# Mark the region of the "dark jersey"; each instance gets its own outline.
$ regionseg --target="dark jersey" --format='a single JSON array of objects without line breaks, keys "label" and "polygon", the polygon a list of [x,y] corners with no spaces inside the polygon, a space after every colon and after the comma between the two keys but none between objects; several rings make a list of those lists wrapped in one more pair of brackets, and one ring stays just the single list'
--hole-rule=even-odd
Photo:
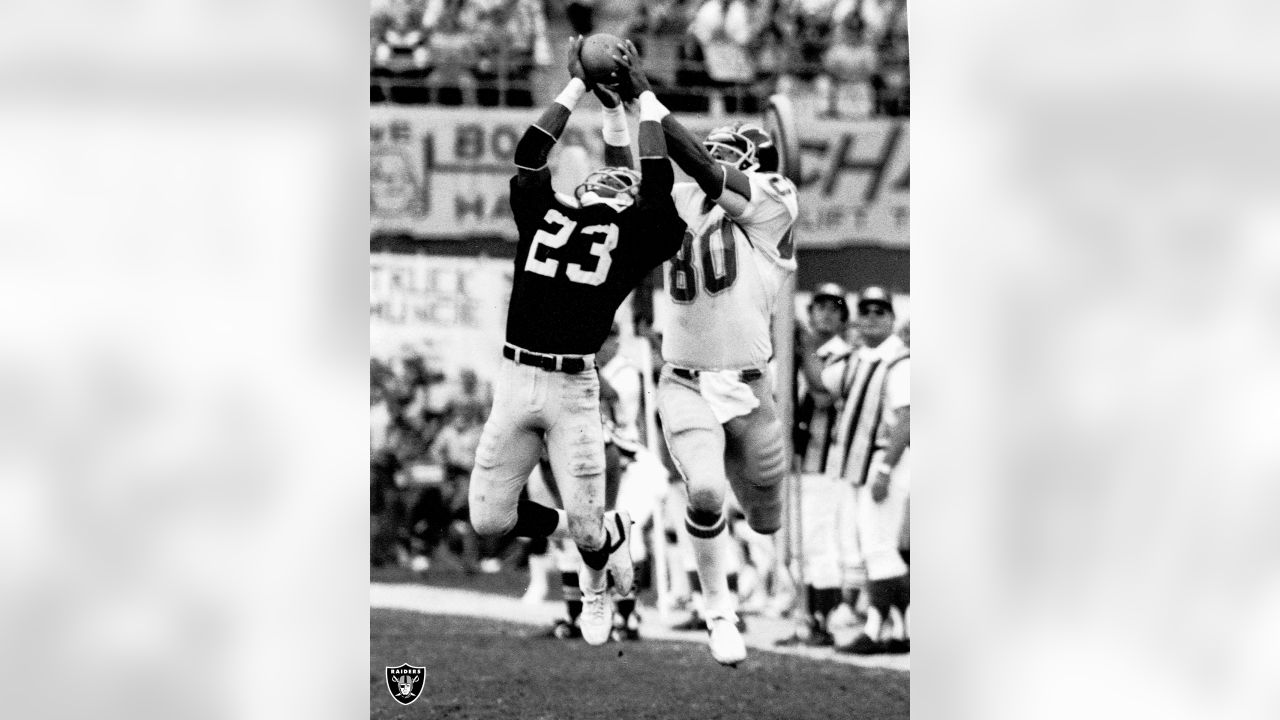
[{"label": "dark jersey", "polygon": [[[648,159],[637,202],[620,212],[602,203],[581,208],[567,205],[554,196],[548,171],[512,178],[509,195],[519,234],[506,332],[507,342],[527,350],[544,353],[582,355],[595,353],[606,339],[618,307],[645,276],[680,249],[686,227],[676,211],[670,192],[670,182],[647,182]],[[670,177],[669,163],[667,172],[652,174]]]}]

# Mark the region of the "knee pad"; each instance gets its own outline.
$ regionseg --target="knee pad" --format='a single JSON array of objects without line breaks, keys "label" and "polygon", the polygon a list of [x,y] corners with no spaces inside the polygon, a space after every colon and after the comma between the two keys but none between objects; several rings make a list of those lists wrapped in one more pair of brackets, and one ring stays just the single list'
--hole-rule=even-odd
[{"label": "knee pad", "polygon": [[772,487],[781,483],[788,471],[789,465],[784,446],[779,435],[775,442],[771,442],[766,446],[753,453],[756,473],[753,473],[752,484],[761,487]]}]

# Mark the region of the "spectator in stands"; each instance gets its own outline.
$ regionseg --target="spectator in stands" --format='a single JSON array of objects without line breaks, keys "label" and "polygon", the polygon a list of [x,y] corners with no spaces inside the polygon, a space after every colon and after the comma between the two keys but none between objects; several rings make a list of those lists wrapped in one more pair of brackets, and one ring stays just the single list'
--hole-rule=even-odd
[{"label": "spectator in stands", "polygon": [[375,66],[397,70],[412,67],[422,70],[427,65],[427,53],[424,43],[423,3],[410,0],[391,0],[371,15],[371,33],[373,41]]},{"label": "spectator in stands", "polygon": [[473,27],[475,47],[477,51],[476,77],[485,86],[481,94],[481,105],[532,105],[532,88],[529,84],[534,67],[550,65],[552,58],[551,50],[546,34],[545,16],[541,0],[470,0],[477,16]]},{"label": "spectator in stands", "polygon": [[433,439],[439,426],[437,421],[425,420],[408,412],[409,406],[398,414],[393,413],[387,434],[388,444],[395,456],[396,475],[395,473],[396,499],[392,513],[397,530],[399,562],[425,571],[425,534],[428,529],[420,512],[424,508],[423,497],[431,485],[440,479],[430,454]]},{"label": "spectator in stands", "polygon": [[794,83],[812,81],[821,73],[823,57],[828,49],[834,26],[833,18],[834,0],[791,0],[785,8],[788,43],[791,49],[790,60],[787,65],[787,77],[778,91],[791,93],[795,91]]},{"label": "spectator in stands", "polygon": [[487,416],[493,402],[493,392],[491,384],[487,382],[481,382],[476,372],[470,368],[465,368],[460,371],[457,383],[451,387],[449,393],[448,406],[456,413],[460,411],[471,413],[479,417],[482,422]]},{"label": "spectator in stands", "polygon": [[566,15],[575,34],[585,36],[591,34],[594,29],[594,11],[597,0],[569,0],[565,6]]},{"label": "spectator in stands", "polygon": [[449,104],[475,104],[478,83],[473,72],[478,60],[475,44],[476,38],[473,29],[479,22],[480,8],[471,0],[431,0],[423,17],[430,29],[428,42],[432,68],[426,79],[429,100]]},{"label": "spectator in stands", "polygon": [[520,57],[522,62],[533,67],[547,67],[553,64],[554,59],[547,33],[547,24],[543,0],[509,0],[506,33],[510,48]]},{"label": "spectator in stands", "polygon": [[388,404],[387,394],[379,378],[371,375],[370,398],[370,502],[371,563],[375,568],[396,560],[395,548],[398,526],[393,513],[397,499],[395,477],[399,465],[390,441],[390,429],[393,421]]},{"label": "spectator in stands", "polygon": [[621,29],[621,36],[632,39],[644,59],[644,70],[657,90],[676,86],[678,61],[684,36],[692,19],[693,4],[684,0],[662,0],[658,2],[637,4],[635,13]]},{"label": "spectator in stands", "polygon": [[436,424],[441,420],[444,411],[445,401],[433,398],[433,389],[443,377],[436,371],[429,369],[424,358],[416,353],[410,353],[398,359],[399,369],[392,384],[391,390],[393,414],[408,427],[423,433],[427,432],[427,425]]},{"label": "spectator in stands", "polygon": [[909,60],[906,0],[863,0],[859,10],[866,27],[869,40],[875,44],[878,56],[878,72],[871,78],[876,97],[876,110],[878,114],[894,116],[909,116]]},{"label": "spectator in stands", "polygon": [[371,33],[373,37],[373,74],[380,79],[384,97],[391,98],[393,94],[393,86],[397,78],[421,77],[428,65],[429,57],[424,29],[422,0],[390,0],[385,6],[371,16]]},{"label": "spectator in stands", "polygon": [[615,323],[604,343],[596,354],[596,362],[600,370],[600,389],[602,410],[613,427],[613,433],[627,442],[640,443],[641,405],[643,394],[643,381],[640,369],[625,355],[620,352],[620,327]]},{"label": "spectator in stands", "polygon": [[834,29],[831,36],[831,45],[823,57],[823,74],[818,78],[819,93],[825,97],[826,105],[823,114],[830,117],[869,117],[875,109],[875,99],[871,80],[877,69],[877,53],[865,30],[866,24],[858,10],[858,0],[842,0],[835,7],[833,18]]},{"label": "spectator in stands", "polygon": [[755,5],[745,0],[706,0],[698,9],[690,27],[690,32],[698,42],[704,62],[705,72],[710,81],[727,87],[747,85],[756,79],[756,66],[748,50],[756,31],[753,21],[753,12]]},{"label": "spectator in stands", "polygon": [[464,403],[451,408],[450,421],[439,433],[432,444],[430,451],[433,460],[443,467],[444,473],[443,499],[447,516],[451,521],[450,533],[459,541],[465,570],[470,573],[478,569],[486,573],[497,572],[501,566],[488,542],[483,547],[469,520],[468,493],[471,473],[482,427],[482,418],[474,404]]}]

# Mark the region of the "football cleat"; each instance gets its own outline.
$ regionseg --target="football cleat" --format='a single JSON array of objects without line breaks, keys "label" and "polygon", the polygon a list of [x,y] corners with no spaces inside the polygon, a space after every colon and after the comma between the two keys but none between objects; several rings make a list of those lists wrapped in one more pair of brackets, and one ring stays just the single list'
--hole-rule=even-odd
[{"label": "football cleat", "polygon": [[908,654],[910,651],[910,639],[889,639],[884,645],[886,654]]},{"label": "football cleat", "polygon": [[738,620],[735,614],[731,613],[726,616],[714,616],[707,619],[708,626],[709,648],[714,659],[722,665],[735,666],[746,658],[746,648],[741,632],[738,628]]},{"label": "football cleat", "polygon": [[579,621],[579,627],[583,638],[589,645],[604,645],[609,639],[612,628],[612,604],[605,592],[595,594],[583,592],[583,609]]},{"label": "football cleat", "polygon": [[693,612],[687,620],[682,623],[672,626],[672,630],[691,631],[703,631],[707,629],[707,624],[698,613]]},{"label": "football cleat", "polygon": [[563,640],[574,639],[581,637],[581,631],[577,624],[563,618],[557,620],[553,626],[543,635],[545,637]]},{"label": "football cleat", "polygon": [[635,576],[630,545],[630,528],[632,524],[629,514],[623,511],[609,511],[605,516],[605,526],[611,530],[610,536],[614,542],[610,548],[606,569],[613,579],[615,592],[619,595],[624,595],[634,590]]},{"label": "football cleat", "polygon": [[885,644],[875,640],[864,633],[860,633],[856,640],[851,645],[836,647],[837,652],[859,655],[869,655],[884,654],[887,650]]},{"label": "football cleat", "polygon": [[619,616],[617,617],[613,628],[611,632],[611,640],[616,642],[637,641],[641,639],[639,631],[639,615],[633,612],[625,621]]},{"label": "football cleat", "polygon": [[831,647],[835,645],[833,636],[825,630],[817,629],[809,631],[807,634],[802,635],[798,633],[790,637],[775,642],[775,646],[780,647]]}]

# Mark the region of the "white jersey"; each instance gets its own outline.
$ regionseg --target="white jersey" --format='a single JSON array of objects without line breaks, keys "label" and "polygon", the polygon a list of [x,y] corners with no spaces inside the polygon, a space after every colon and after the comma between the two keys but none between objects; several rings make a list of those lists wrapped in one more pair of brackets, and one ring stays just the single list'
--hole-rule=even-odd
[{"label": "white jersey", "polygon": [[710,203],[696,183],[676,183],[672,194],[679,214],[688,226],[681,251],[664,264],[666,296],[672,304],[669,327],[665,328],[662,350],[664,360],[678,367],[702,370],[762,368],[772,356],[770,321],[777,296],[788,275],[796,269],[791,230],[798,213],[796,190],[792,182],[775,173],[746,172],[751,184],[751,202],[740,218],[730,218],[719,204]]}]

